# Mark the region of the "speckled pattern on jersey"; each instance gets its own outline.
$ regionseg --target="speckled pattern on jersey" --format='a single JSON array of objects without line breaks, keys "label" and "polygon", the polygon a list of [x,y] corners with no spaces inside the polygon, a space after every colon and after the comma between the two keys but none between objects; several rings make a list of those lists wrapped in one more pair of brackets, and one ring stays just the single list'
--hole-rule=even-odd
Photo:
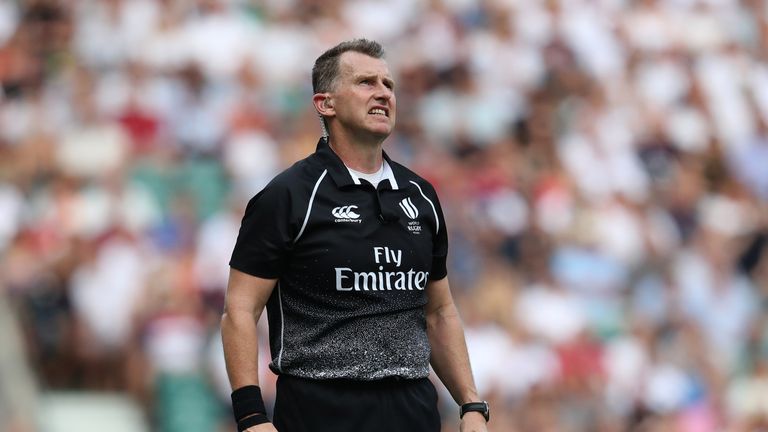
[{"label": "speckled pattern on jersey", "polygon": [[249,202],[230,264],[234,268],[262,278],[277,278],[278,282],[267,304],[272,361],[270,366],[275,372],[314,379],[337,378],[371,380],[394,376],[419,378],[428,376],[430,351],[423,308],[427,301],[426,288],[428,281],[442,279],[446,274],[447,235],[439,202],[432,186],[409,170],[386,157],[394,177],[381,182],[377,190],[367,183],[355,185],[347,169],[322,138],[316,152],[279,175]]}]

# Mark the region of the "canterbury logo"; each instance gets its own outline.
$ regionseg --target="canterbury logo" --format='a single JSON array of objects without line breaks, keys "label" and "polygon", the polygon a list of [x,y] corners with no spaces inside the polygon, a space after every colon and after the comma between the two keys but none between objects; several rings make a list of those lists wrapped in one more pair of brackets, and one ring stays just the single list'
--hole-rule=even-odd
[{"label": "canterbury logo", "polygon": [[333,216],[339,219],[357,219],[361,216],[352,210],[357,209],[357,205],[350,205],[333,208],[332,212]]},{"label": "canterbury logo", "polygon": [[419,214],[417,207],[413,203],[410,197],[404,199],[399,202],[399,206],[410,219],[416,219]]}]

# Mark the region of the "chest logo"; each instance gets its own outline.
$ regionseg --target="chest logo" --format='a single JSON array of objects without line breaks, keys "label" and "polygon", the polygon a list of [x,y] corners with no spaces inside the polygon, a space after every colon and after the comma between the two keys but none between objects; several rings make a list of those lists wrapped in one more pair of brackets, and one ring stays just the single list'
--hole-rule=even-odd
[{"label": "chest logo", "polygon": [[407,216],[412,220],[417,218],[419,214],[417,207],[413,203],[410,197],[400,200],[399,205],[400,207]]},{"label": "chest logo", "polygon": [[362,222],[360,219],[360,214],[356,213],[354,210],[358,208],[356,205],[347,205],[333,208],[331,212],[335,218],[335,222],[349,222],[358,223]]},{"label": "chest logo", "polygon": [[415,206],[410,197],[400,200],[399,205],[402,210],[411,220],[406,222],[407,230],[413,234],[420,234],[422,228],[419,221],[416,220],[419,214],[418,208]]}]

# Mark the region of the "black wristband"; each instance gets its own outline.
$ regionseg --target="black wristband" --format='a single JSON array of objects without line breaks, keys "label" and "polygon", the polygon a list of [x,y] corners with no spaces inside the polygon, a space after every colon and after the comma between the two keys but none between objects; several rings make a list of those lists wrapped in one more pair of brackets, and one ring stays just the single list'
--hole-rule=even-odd
[{"label": "black wristband", "polygon": [[472,402],[461,405],[460,410],[460,418],[463,419],[464,415],[468,412],[477,412],[481,413],[487,422],[489,421],[489,413],[490,415],[489,405],[487,401],[480,402]]},{"label": "black wristband", "polygon": [[255,385],[250,385],[239,388],[231,393],[231,397],[234,416],[236,422],[238,422],[238,429],[241,421],[250,419],[252,417],[264,416],[266,420],[266,411],[261,392],[259,387]]},{"label": "black wristband", "polygon": [[269,420],[265,414],[256,414],[245,418],[241,420],[237,423],[238,428],[238,432],[242,432],[253,426],[269,422]]}]

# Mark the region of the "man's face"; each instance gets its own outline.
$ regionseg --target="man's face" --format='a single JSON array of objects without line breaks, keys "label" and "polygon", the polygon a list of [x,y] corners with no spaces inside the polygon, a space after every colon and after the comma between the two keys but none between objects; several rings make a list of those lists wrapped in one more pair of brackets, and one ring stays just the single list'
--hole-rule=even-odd
[{"label": "man's face", "polygon": [[333,105],[338,123],[349,132],[362,138],[384,139],[391,133],[395,125],[396,111],[396,101],[394,91],[394,83],[385,60],[374,58],[361,53],[349,51],[341,54],[339,67],[340,73],[334,89],[331,93],[333,100]]}]

